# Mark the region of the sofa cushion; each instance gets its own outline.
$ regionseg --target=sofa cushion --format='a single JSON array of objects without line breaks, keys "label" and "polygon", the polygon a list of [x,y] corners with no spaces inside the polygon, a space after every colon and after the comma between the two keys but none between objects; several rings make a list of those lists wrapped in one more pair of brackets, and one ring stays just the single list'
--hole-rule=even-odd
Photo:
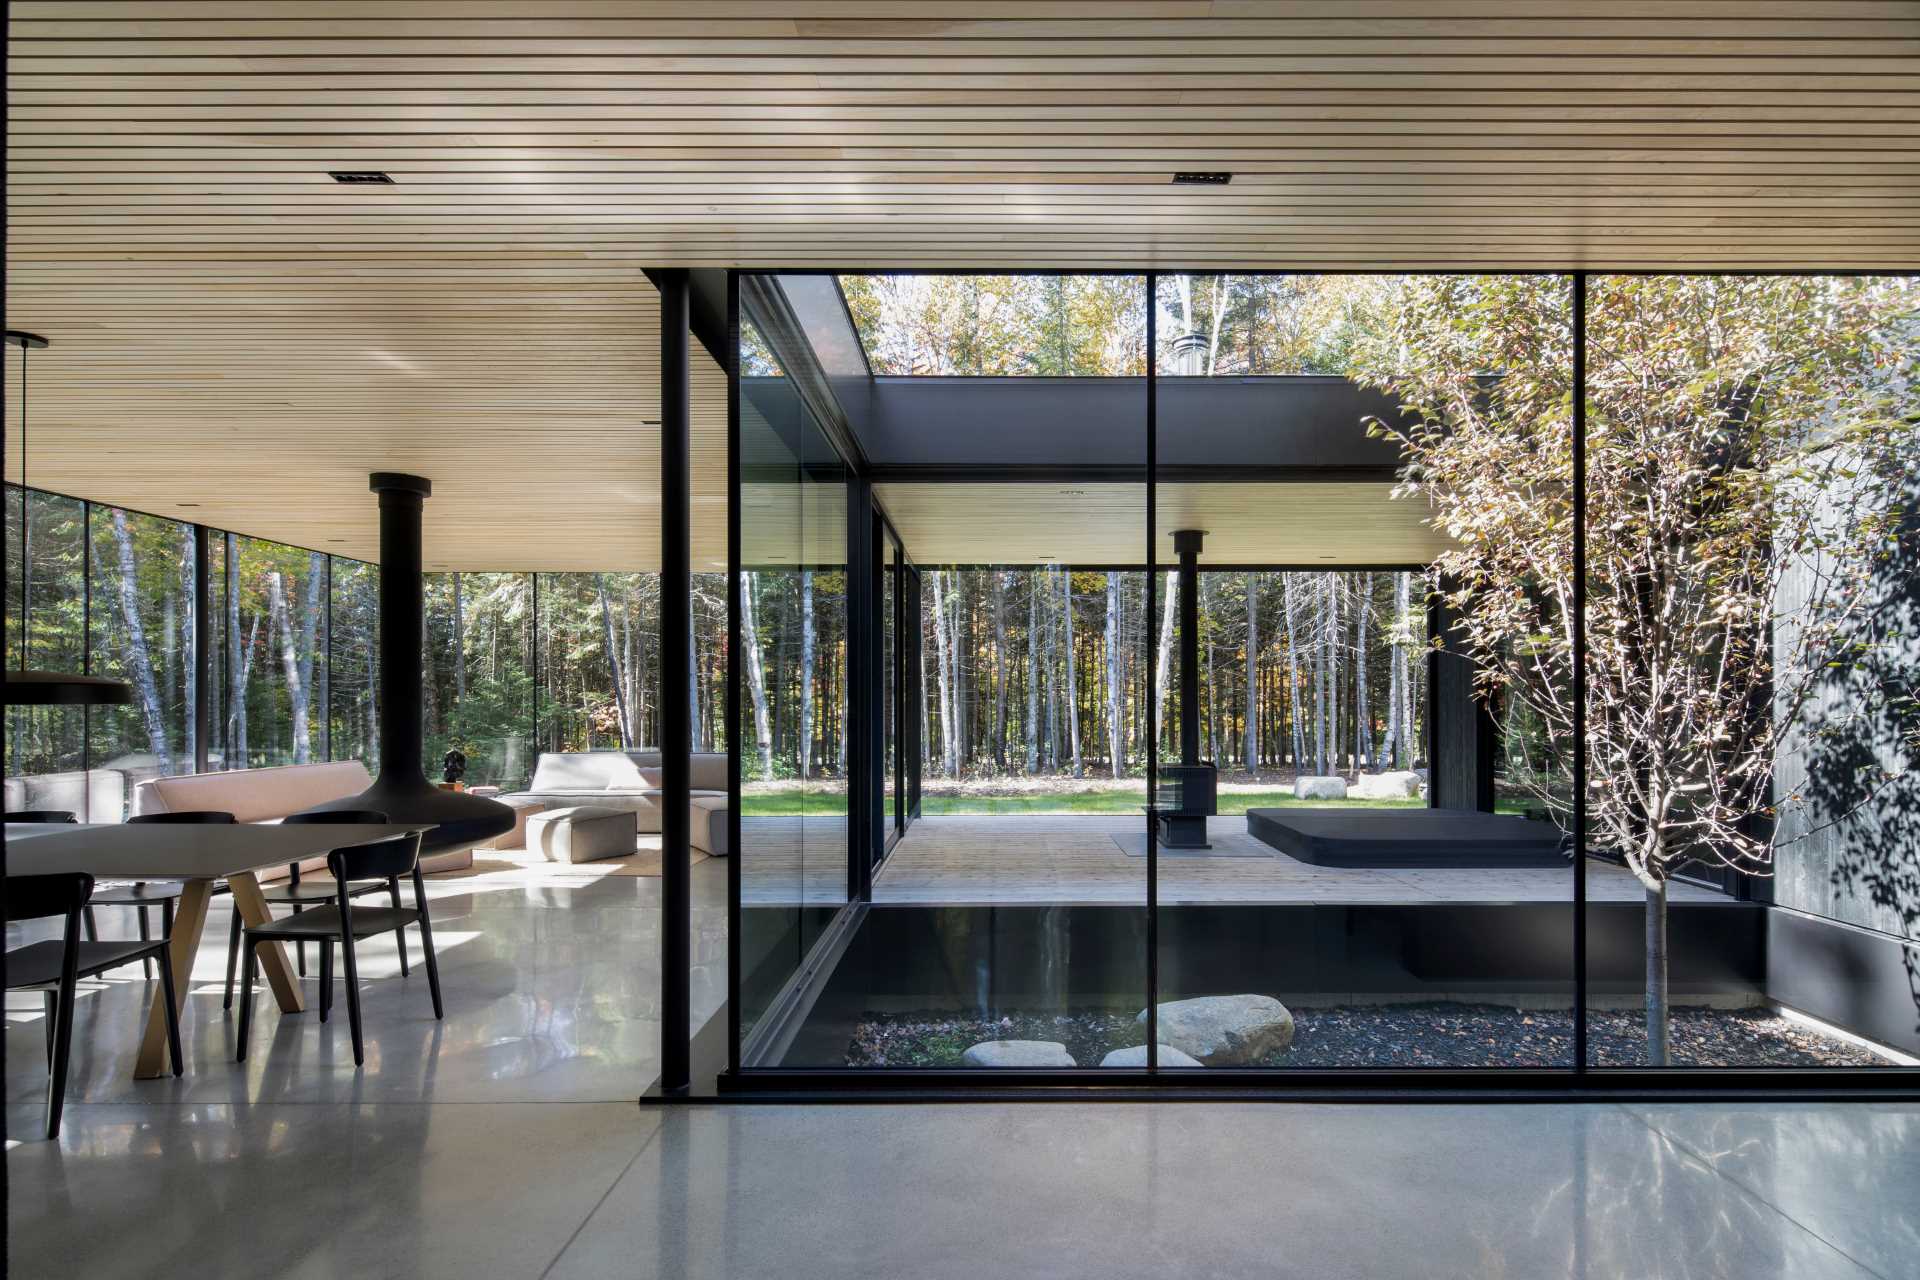
[{"label": "sofa cushion", "polygon": [[603,791],[608,790],[644,790],[647,786],[638,765],[624,753],[616,751],[578,753],[541,753],[529,790],[534,793]]},{"label": "sofa cushion", "polygon": [[689,784],[692,789],[717,791],[723,793],[727,790],[729,779],[728,755],[721,753],[693,753],[690,758]]},{"label": "sofa cushion", "polygon": [[150,779],[138,785],[133,806],[136,814],[206,810],[231,812],[239,823],[276,820],[319,804],[359,794],[371,785],[372,778],[359,761],[336,761],[324,763],[219,772]]},{"label": "sofa cushion", "polygon": [[635,814],[631,810],[594,806],[577,806],[533,814],[527,821],[527,847],[530,852],[538,852],[549,861],[573,863],[630,855],[637,850],[637,832]]}]

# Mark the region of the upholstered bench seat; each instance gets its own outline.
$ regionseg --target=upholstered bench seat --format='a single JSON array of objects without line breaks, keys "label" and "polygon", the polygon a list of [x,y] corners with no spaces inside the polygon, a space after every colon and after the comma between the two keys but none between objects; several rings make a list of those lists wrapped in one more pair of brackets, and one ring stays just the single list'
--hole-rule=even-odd
[{"label": "upholstered bench seat", "polygon": [[576,806],[535,813],[525,823],[528,853],[538,853],[548,861],[574,863],[631,855],[636,852],[638,831],[636,816],[632,809],[595,806]]}]

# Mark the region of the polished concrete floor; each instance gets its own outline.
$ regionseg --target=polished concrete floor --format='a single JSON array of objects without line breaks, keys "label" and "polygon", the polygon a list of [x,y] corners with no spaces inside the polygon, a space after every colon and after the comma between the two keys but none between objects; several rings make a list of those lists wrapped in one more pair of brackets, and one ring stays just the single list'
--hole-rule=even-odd
[{"label": "polished concrete floor", "polygon": [[[36,1277],[762,1277],[1233,1276],[1390,1277],[1909,1277],[1920,1270],[1920,1105],[1444,1106],[1115,1103],[640,1108],[633,1100],[655,1073],[659,881],[587,868],[530,875],[502,868],[433,885],[449,1016],[434,1023],[421,976],[400,980],[389,949],[367,945],[368,1068],[354,1072],[343,1025],[278,1015],[264,998],[249,1063],[232,1064],[233,1024],[218,1008],[225,915],[212,919],[192,984],[187,1077],[136,1083],[130,1069],[147,987],[134,976],[94,986],[82,1002],[72,1092],[58,1143],[39,1140],[44,1077],[37,1001],[10,996],[6,1046],[9,1274]],[[696,1019],[717,1005],[724,952],[724,861],[695,866]]]}]

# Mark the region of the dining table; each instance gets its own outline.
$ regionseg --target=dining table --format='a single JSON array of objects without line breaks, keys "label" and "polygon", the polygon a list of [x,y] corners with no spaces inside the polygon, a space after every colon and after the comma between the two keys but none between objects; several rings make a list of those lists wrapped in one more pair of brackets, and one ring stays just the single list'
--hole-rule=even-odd
[{"label": "dining table", "polygon": [[[10,824],[5,825],[5,866],[8,876],[83,872],[100,879],[182,883],[169,948],[177,1013],[184,1019],[192,965],[200,944],[210,898],[219,883],[225,881],[242,921],[251,927],[268,924],[272,917],[259,885],[259,873],[324,855],[332,850],[435,829],[434,824],[280,823],[202,824]],[[282,944],[273,941],[258,948],[259,964],[281,1012],[298,1014],[304,1007],[300,987]],[[154,999],[133,1074],[140,1080],[167,1075],[166,1020],[161,1000]]]}]

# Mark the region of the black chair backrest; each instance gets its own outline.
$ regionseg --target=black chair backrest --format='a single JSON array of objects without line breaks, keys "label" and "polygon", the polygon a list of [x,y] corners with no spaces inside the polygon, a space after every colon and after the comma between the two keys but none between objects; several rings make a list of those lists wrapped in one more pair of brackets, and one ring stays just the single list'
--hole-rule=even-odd
[{"label": "black chair backrest", "polygon": [[232,813],[223,811],[176,811],[134,815],[127,819],[127,823],[199,825],[225,825],[236,824],[236,818]]},{"label": "black chair backrest", "polygon": [[68,916],[85,906],[93,890],[94,878],[81,871],[39,875],[9,875],[5,884],[5,918],[9,923],[55,916]]},{"label": "black chair backrest", "polygon": [[329,869],[335,880],[343,884],[348,881],[384,879],[411,874],[418,863],[420,836],[411,833],[371,843],[336,849],[328,854]]},{"label": "black chair backrest", "polygon": [[390,820],[384,812],[369,810],[343,810],[329,811],[309,811],[291,814],[282,819],[282,824],[344,824],[367,825],[385,824]]},{"label": "black chair backrest", "polygon": [[75,824],[77,820],[75,814],[69,811],[51,810],[24,810],[4,813],[4,823],[56,823]]}]

